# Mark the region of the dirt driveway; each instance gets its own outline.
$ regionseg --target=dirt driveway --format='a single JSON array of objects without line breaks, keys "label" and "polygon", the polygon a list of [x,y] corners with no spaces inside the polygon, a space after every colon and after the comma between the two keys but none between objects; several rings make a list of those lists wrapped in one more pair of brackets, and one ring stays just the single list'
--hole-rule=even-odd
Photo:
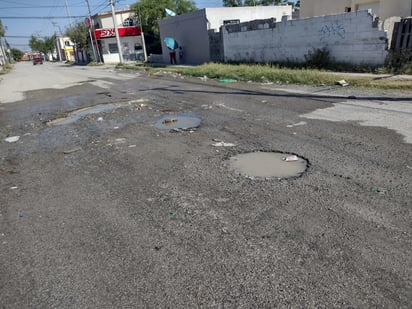
[{"label": "dirt driveway", "polygon": [[[350,89],[314,89],[245,83],[220,83],[214,80],[191,79],[168,73],[154,75],[108,69],[53,67],[47,63],[34,68],[74,77],[70,82],[59,82],[62,87],[37,86],[0,105],[0,308],[271,308],[275,307],[302,308],[406,308],[412,305],[411,213],[412,189],[411,133],[412,95],[376,94]],[[232,156],[257,151],[278,151],[308,160],[308,169],[303,175],[286,179],[247,177],[231,166]],[[180,117],[198,118],[202,121],[197,129],[171,130],[158,125]],[[0,86],[8,81],[4,75]]]}]

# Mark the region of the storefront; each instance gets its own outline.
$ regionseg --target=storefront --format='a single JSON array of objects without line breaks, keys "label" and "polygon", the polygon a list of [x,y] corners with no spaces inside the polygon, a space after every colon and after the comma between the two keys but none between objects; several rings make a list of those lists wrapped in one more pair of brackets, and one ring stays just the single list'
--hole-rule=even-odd
[{"label": "storefront", "polygon": [[[117,25],[121,51],[123,58],[125,62],[129,61],[144,60],[144,52],[141,28],[137,25],[135,12],[127,7],[126,9],[119,9],[115,11],[115,21]],[[113,16],[111,11],[97,14],[93,16],[95,41],[102,61],[106,63],[117,63],[120,61],[119,56],[119,48],[117,43],[115,29],[113,23]]]},{"label": "storefront", "polygon": [[[141,36],[141,32],[140,27],[134,26],[127,27],[118,27],[118,30],[121,48],[122,55],[125,62],[129,61],[144,60],[143,49],[143,44]],[[119,51],[114,28],[108,28],[104,29],[95,29],[95,36],[98,42],[99,48],[102,56],[105,63],[114,63],[119,62]]]}]

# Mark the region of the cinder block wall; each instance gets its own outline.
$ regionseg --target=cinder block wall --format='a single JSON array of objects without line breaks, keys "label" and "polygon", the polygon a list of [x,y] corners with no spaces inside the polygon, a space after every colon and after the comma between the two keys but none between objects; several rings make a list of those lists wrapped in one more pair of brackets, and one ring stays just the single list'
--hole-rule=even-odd
[{"label": "cinder block wall", "polygon": [[331,55],[336,61],[354,64],[383,65],[387,55],[386,33],[378,28],[377,23],[367,11],[359,11],[357,12],[332,15],[296,20],[285,20],[275,23],[271,20],[260,20],[258,27],[255,22],[223,26],[221,30],[223,34],[224,57],[225,61],[268,62],[284,61],[305,62],[305,56],[312,50],[325,47],[329,50]]}]

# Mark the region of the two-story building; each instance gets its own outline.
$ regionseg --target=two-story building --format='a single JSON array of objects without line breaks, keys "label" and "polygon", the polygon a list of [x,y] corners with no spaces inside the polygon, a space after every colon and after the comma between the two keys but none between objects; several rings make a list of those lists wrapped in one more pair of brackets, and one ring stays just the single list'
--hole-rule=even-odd
[{"label": "two-story building", "polygon": [[56,55],[52,56],[62,61],[75,61],[75,55],[74,44],[70,39],[69,37],[58,36],[56,39]]},{"label": "two-story building", "polygon": [[[138,25],[135,12],[129,8],[117,9],[115,12],[115,20],[118,31],[122,56],[124,61],[144,60],[143,45],[144,44],[141,33],[141,29]],[[106,11],[93,16],[95,42],[97,42],[98,52],[104,63],[117,63],[120,61],[118,44],[116,39],[115,30],[112,13],[111,11]]]},{"label": "two-story building", "polygon": [[412,0],[300,0],[300,17],[304,18],[327,15],[344,13],[345,12],[353,12],[363,10],[371,10],[373,14],[377,16],[381,21],[393,16],[405,17],[412,16]]}]

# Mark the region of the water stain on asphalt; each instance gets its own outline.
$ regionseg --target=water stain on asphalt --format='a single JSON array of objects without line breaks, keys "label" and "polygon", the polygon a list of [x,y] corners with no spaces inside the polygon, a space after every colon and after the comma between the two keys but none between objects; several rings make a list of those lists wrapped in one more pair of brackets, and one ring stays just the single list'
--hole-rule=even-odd
[{"label": "water stain on asphalt", "polygon": [[289,178],[301,176],[308,168],[308,161],[298,156],[276,152],[252,152],[250,153],[245,153],[236,155],[230,158],[230,166],[232,170],[234,170],[247,177],[258,178]]},{"label": "water stain on asphalt", "polygon": [[171,130],[172,129],[186,129],[195,128],[199,127],[201,123],[201,119],[200,118],[188,115],[182,115],[184,114],[180,115],[172,115],[174,116],[168,115],[164,116],[157,121],[155,125],[156,128],[161,129]]},{"label": "water stain on asphalt", "polygon": [[129,106],[133,104],[137,104],[141,107],[147,106],[148,101],[144,99],[140,99],[121,103],[110,103],[95,105],[95,106],[78,109],[69,113],[69,115],[65,117],[55,119],[48,122],[48,125],[65,125],[73,123],[87,116],[92,114],[96,114],[113,110],[119,108]]}]

